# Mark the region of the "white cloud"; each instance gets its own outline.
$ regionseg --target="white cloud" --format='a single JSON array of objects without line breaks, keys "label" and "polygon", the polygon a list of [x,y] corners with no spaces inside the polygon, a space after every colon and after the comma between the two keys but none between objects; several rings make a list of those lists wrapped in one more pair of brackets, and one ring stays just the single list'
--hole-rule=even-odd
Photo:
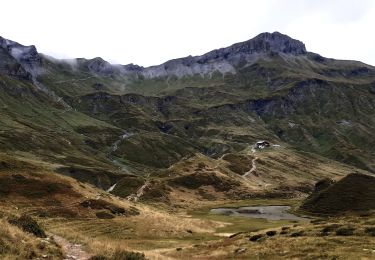
[{"label": "white cloud", "polygon": [[91,58],[99,56],[112,62],[125,64],[131,62],[146,66],[161,63],[169,59],[190,55],[198,55],[216,48],[222,47],[251,38],[264,31],[280,31],[305,42],[308,50],[330,57],[359,60],[375,65],[375,53],[373,49],[375,37],[371,30],[375,22],[375,6],[372,0],[274,0],[262,1],[240,0],[142,0],[132,1],[108,0],[104,1],[96,0],[87,1],[81,0],[52,1],[34,0],[0,1],[0,5],[3,11],[0,17],[0,35],[24,44],[35,44],[38,50],[56,57],[70,58],[77,57]]}]

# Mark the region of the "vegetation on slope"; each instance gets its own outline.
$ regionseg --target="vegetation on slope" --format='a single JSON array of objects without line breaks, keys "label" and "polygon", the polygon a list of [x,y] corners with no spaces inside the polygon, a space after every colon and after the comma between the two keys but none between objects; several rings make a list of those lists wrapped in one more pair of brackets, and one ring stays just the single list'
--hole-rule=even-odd
[{"label": "vegetation on slope", "polygon": [[330,184],[317,190],[308,197],[301,207],[302,210],[313,213],[322,214],[339,214],[345,212],[357,212],[375,210],[375,176],[354,173],[346,176],[336,183]]}]

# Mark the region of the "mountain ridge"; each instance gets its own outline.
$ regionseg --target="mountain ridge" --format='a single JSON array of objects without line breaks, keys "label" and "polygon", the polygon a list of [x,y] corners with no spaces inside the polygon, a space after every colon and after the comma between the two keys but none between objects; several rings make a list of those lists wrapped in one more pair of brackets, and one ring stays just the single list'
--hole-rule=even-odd
[{"label": "mountain ridge", "polygon": [[[81,62],[92,72],[104,75],[110,75],[114,73],[127,74],[132,74],[137,73],[148,78],[170,76],[178,76],[176,77],[190,76],[197,74],[203,75],[218,72],[223,74],[228,73],[236,73],[237,67],[251,64],[268,53],[281,53],[289,55],[304,55],[308,54],[305,45],[300,41],[278,32],[269,33],[265,32],[245,41],[233,44],[227,47],[219,48],[197,56],[188,56],[169,60],[161,64],[145,67],[131,63],[126,65],[116,64],[111,64],[100,57],[89,59],[80,58],[70,59],[61,59],[51,58],[55,61],[70,63]],[[36,67],[40,67],[40,58],[38,54],[45,58],[50,59],[48,55],[38,53],[34,45],[28,46],[24,46],[16,42],[0,37],[0,43],[3,48],[7,48],[12,56],[22,63],[26,64],[29,70]]]}]

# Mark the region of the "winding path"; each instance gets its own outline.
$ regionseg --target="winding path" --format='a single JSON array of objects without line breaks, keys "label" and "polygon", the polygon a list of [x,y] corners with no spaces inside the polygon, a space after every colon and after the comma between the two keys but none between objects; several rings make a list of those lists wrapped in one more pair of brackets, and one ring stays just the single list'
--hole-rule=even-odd
[{"label": "winding path", "polygon": [[[256,156],[254,157],[256,158],[252,159],[251,164],[251,169],[244,174],[243,177],[247,177],[248,176],[254,172],[255,172],[257,168],[256,165],[256,161],[260,158]],[[253,146],[251,150],[252,154],[255,154],[256,152],[256,150],[254,146]]]},{"label": "winding path", "polygon": [[56,243],[61,246],[65,254],[65,256],[64,260],[87,260],[94,255],[88,253],[84,250],[83,245],[79,244],[72,243],[60,236],[52,234],[50,234],[53,238]]}]

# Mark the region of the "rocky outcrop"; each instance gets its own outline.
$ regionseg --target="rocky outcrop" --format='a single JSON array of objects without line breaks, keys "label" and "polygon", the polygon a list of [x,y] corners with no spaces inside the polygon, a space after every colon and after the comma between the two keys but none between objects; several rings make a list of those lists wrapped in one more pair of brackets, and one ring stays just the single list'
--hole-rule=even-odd
[{"label": "rocky outcrop", "polygon": [[28,46],[24,46],[16,42],[0,37],[0,45],[3,49],[4,50],[21,64],[23,68],[31,74],[36,75],[40,73],[42,69],[42,63],[41,58],[34,45]]},{"label": "rocky outcrop", "polygon": [[28,46],[24,46],[16,42],[0,37],[0,57],[2,61],[0,63],[0,74],[2,71],[11,76],[15,76],[30,80],[31,80],[36,87],[50,98],[54,102],[64,107],[65,109],[70,110],[71,108],[66,102],[53,91],[36,79],[45,71],[42,60],[41,56],[34,45]]},{"label": "rocky outcrop", "polygon": [[109,75],[114,73],[114,69],[112,65],[108,62],[99,57],[93,59],[85,61],[85,65],[90,72],[101,75]]},{"label": "rocky outcrop", "polygon": [[21,66],[21,64],[16,61],[4,48],[0,47],[0,74],[3,74],[22,79],[30,79],[31,75]]}]

